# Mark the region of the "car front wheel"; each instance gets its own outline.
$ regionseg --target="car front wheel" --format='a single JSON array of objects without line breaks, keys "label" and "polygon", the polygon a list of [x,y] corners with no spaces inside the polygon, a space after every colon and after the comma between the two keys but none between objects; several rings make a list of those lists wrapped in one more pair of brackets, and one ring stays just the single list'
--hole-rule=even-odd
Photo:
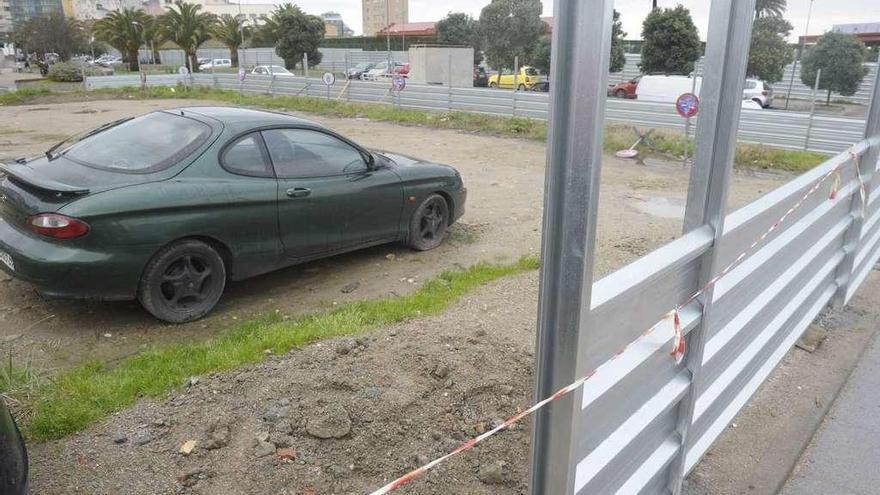
[{"label": "car front wheel", "polygon": [[440,194],[430,194],[414,212],[409,225],[408,246],[414,249],[422,251],[433,249],[441,244],[448,227],[449,219],[449,206],[445,199]]},{"label": "car front wheel", "polygon": [[199,319],[212,310],[219,300],[224,290],[226,281],[226,269],[223,259],[215,249],[203,242],[196,240],[183,240],[165,247],[156,254],[146,266],[139,287],[138,298],[144,308],[158,319],[172,323],[181,323]]}]

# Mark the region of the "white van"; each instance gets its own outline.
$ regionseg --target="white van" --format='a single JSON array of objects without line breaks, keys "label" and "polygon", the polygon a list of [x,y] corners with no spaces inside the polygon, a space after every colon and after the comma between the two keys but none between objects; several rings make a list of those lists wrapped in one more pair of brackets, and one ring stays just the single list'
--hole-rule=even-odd
[{"label": "white van", "polygon": [[[673,75],[646,75],[641,77],[636,88],[636,98],[640,101],[667,103],[674,104],[681,94],[693,92],[699,96],[701,89],[702,77],[696,77],[696,85],[694,90],[694,81],[691,76]],[[750,79],[746,83],[743,98],[742,108],[749,109],[755,109],[766,108],[772,100],[772,91],[766,99],[766,104],[749,94],[749,81],[755,81]]]},{"label": "white van", "polygon": [[696,88],[694,92],[694,81],[692,77],[680,75],[646,75],[641,77],[636,88],[636,96],[637,100],[642,101],[666,103],[675,103],[678,98],[681,94],[693,92],[698,95],[700,94],[702,80],[701,76],[696,78]]}]

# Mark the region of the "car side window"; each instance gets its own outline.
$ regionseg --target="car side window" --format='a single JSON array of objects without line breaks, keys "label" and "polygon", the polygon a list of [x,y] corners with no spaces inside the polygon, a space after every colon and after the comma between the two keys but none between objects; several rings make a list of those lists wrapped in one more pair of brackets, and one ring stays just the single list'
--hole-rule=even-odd
[{"label": "car side window", "polygon": [[263,131],[263,137],[266,143],[277,177],[282,178],[304,178],[342,175],[364,171],[368,168],[363,157],[357,149],[337,138],[322,132],[305,129],[274,129]]},{"label": "car side window", "polygon": [[272,177],[273,175],[271,167],[259,134],[255,132],[236,139],[233,143],[227,146],[221,157],[221,165],[227,170],[233,173],[243,175],[261,177]]}]

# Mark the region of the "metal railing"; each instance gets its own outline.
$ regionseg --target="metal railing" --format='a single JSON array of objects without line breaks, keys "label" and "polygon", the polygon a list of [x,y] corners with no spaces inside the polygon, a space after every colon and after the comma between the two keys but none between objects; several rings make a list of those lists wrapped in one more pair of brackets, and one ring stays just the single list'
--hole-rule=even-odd
[{"label": "metal railing", "polygon": [[[241,86],[236,73],[200,73],[187,77],[176,75],[147,75],[146,84],[152,86],[161,85],[192,84],[230,90],[240,90],[249,94],[293,95],[371,103],[397,104],[402,107],[444,111],[464,111],[500,115],[525,117],[546,120],[549,113],[549,96],[543,93],[498,90],[481,88],[449,88],[445,86],[410,83],[397,99],[390,91],[390,82],[348,81],[340,80],[328,89],[319,78],[261,76],[249,74]],[[791,150],[807,150],[830,154],[840,152],[863,135],[865,120],[852,118],[813,116],[809,113],[769,110],[743,110],[739,125],[738,140]],[[630,100],[608,99],[606,119],[611,123],[684,131],[685,121],[676,114],[672,104],[642,102]],[[141,83],[138,75],[87,77],[88,89],[137,86]]]},{"label": "metal railing", "polygon": [[[592,279],[602,148],[602,123],[606,107],[601,90],[607,70],[608,34],[613,0],[582,2],[563,0],[555,3],[554,43],[554,78],[566,87],[552,95],[544,217],[536,398],[557,397],[556,391],[585,379],[584,385],[538,412],[533,431],[532,494],[680,494],[683,480],[775,368],[819,312],[831,302],[841,306],[850,299],[880,258],[880,184],[877,174],[880,151],[880,84],[874,84],[866,128],[842,153],[737,211],[725,214],[739,116],[743,80],[747,59],[741,48],[749,43],[755,0],[713,0],[710,12],[703,100],[682,236],[598,281]],[[679,336],[684,339],[686,352],[669,354]]]}]

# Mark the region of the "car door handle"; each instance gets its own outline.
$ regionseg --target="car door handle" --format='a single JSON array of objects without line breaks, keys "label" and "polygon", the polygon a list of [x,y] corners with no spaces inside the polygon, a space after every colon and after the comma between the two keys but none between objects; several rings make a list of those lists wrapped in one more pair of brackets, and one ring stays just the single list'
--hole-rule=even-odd
[{"label": "car door handle", "polygon": [[305,197],[310,195],[311,190],[307,188],[291,188],[286,190],[286,195],[292,198]]}]

